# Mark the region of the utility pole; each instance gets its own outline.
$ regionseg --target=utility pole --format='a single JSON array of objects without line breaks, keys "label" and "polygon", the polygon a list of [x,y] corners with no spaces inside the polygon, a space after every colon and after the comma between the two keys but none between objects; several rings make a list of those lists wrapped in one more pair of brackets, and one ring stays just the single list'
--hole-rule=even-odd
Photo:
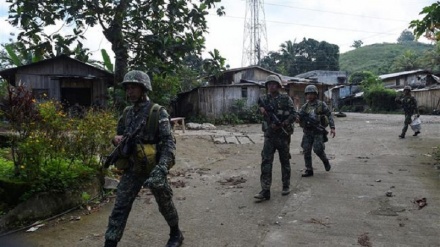
[{"label": "utility pole", "polygon": [[263,57],[267,52],[267,36],[265,20],[264,5],[264,0],[246,0],[246,7],[244,29],[243,40],[242,63],[242,67],[254,65],[258,65]]}]

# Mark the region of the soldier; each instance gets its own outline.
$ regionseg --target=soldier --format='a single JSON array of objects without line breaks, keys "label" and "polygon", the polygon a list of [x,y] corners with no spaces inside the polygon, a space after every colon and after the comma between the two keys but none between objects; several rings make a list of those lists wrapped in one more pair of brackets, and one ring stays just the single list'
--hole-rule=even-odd
[{"label": "soldier", "polygon": [[[404,126],[400,135],[399,134],[399,138],[403,139],[404,138],[408,128],[408,126],[412,121],[412,117],[414,113],[416,113],[418,118],[420,116],[418,108],[416,99],[411,95],[411,87],[409,86],[405,86],[403,92],[405,93],[399,97],[396,98],[396,102],[402,104],[402,107],[405,115]],[[419,132],[421,131],[416,131],[412,136],[416,136],[421,133]]]},{"label": "soldier", "polygon": [[[158,111],[157,133],[150,133],[149,129],[146,125],[137,137],[143,143],[148,143],[153,140],[153,144],[157,149],[157,165],[151,168],[151,172],[146,172],[144,164],[137,159],[129,158],[117,189],[115,205],[109,219],[108,227],[105,236],[105,247],[115,247],[122,237],[125,226],[134,201],[138,193],[143,185],[149,187],[157,202],[159,210],[167,222],[170,228],[170,237],[166,246],[170,247],[181,246],[184,238],[178,224],[178,215],[172,200],[172,191],[167,180],[167,175],[169,166],[174,159],[175,151],[175,143],[171,131],[168,112],[162,107]],[[114,145],[120,143],[124,136],[127,135],[140,126],[141,122],[147,119],[151,109],[152,102],[148,99],[147,92],[152,90],[150,79],[148,75],[141,71],[133,70],[126,74],[122,83],[128,99],[132,104],[132,106],[127,107],[118,122],[116,135],[112,141]]]},{"label": "soldier", "polygon": [[330,134],[334,139],[335,133],[335,127],[332,115],[328,107],[325,102],[318,100],[318,91],[315,85],[308,85],[305,89],[305,94],[307,101],[301,108],[299,114],[299,118],[300,126],[303,127],[303,136],[301,146],[303,150],[306,170],[302,177],[308,177],[313,176],[312,158],[311,153],[312,149],[322,161],[326,171],[330,171],[331,166],[325,152],[325,143],[327,140],[327,132],[324,127],[330,126]]},{"label": "soldier", "polygon": [[280,90],[282,86],[280,78],[274,75],[269,75],[266,80],[265,86],[268,93],[260,98],[258,102],[259,108],[264,117],[262,128],[264,135],[264,145],[261,153],[262,157],[260,182],[261,182],[262,191],[253,197],[260,200],[270,200],[270,189],[272,181],[272,169],[275,151],[278,150],[282,174],[282,195],[288,195],[290,192],[290,179],[291,175],[290,158],[290,142],[293,131],[293,124],[296,118],[296,112],[291,98],[286,94],[281,94]]}]

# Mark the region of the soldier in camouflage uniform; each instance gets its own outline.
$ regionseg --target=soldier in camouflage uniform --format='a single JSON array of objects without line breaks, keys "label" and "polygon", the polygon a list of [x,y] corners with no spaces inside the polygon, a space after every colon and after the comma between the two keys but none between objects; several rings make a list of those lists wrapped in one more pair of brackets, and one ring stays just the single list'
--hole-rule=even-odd
[{"label": "soldier in camouflage uniform", "polygon": [[312,158],[311,153],[312,149],[322,161],[326,171],[330,171],[331,166],[325,152],[325,142],[327,138],[326,134],[316,128],[305,123],[305,119],[300,119],[304,114],[313,119],[317,120],[320,125],[324,128],[328,125],[330,126],[330,133],[334,138],[335,134],[335,127],[332,115],[328,107],[325,102],[318,100],[318,91],[315,85],[308,85],[305,89],[305,93],[307,101],[301,108],[299,114],[300,117],[299,121],[304,133],[302,140],[301,146],[303,150],[306,170],[302,177],[308,177],[313,176]]},{"label": "soldier in camouflage uniform", "polygon": [[[401,133],[399,137],[403,139],[404,138],[408,128],[408,126],[412,121],[412,116],[416,113],[418,118],[420,116],[418,108],[416,99],[411,95],[411,87],[409,86],[405,86],[403,92],[405,93],[396,99],[396,102],[400,103],[402,106],[405,115],[404,126]],[[413,136],[417,136],[420,132],[421,131],[416,131]]]},{"label": "soldier in camouflage uniform", "polygon": [[290,192],[290,179],[291,175],[290,158],[290,142],[293,131],[293,124],[296,118],[296,112],[291,98],[286,94],[281,94],[280,90],[282,87],[280,77],[273,75],[269,75],[266,80],[266,89],[269,94],[261,96],[258,102],[261,112],[264,116],[264,120],[262,126],[264,134],[264,146],[262,152],[261,175],[260,179],[262,191],[253,197],[260,200],[270,200],[270,189],[272,181],[272,169],[275,151],[278,150],[282,174],[282,195],[288,195]]},{"label": "soldier in camouflage uniform", "polygon": [[[157,163],[149,174],[145,172],[140,172],[134,168],[139,167],[135,162],[130,164],[124,171],[117,189],[116,199],[114,207],[109,219],[108,227],[105,236],[105,247],[115,247],[121,238],[133,203],[138,193],[143,185],[149,187],[157,202],[159,210],[167,222],[170,228],[170,238],[166,246],[180,246],[184,238],[178,224],[178,215],[172,200],[172,191],[167,179],[168,168],[170,163],[174,160],[175,150],[175,144],[170,127],[169,116],[165,109],[161,106],[159,113],[158,133],[156,133],[159,141],[157,145],[158,156]],[[150,79],[146,73],[134,70],[127,73],[124,77],[122,84],[126,91],[127,98],[133,105],[126,108],[118,123],[117,130],[117,134],[113,140],[113,144],[117,145],[122,139],[126,135],[130,133],[139,126],[141,122],[147,118],[148,111],[146,110],[151,103],[148,98],[147,92],[152,90]],[[146,140],[148,130],[145,126],[137,137],[141,140]]]}]

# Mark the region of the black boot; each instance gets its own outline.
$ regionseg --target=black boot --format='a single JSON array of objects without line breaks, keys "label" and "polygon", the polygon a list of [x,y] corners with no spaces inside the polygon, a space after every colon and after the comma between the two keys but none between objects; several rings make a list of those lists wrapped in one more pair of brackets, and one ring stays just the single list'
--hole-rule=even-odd
[{"label": "black boot", "polygon": [[283,186],[282,193],[280,194],[284,195],[282,196],[290,194],[290,187],[288,186]]},{"label": "black boot", "polygon": [[331,166],[328,160],[325,162],[324,161],[324,166],[326,171],[330,171],[331,167]]},{"label": "black boot", "polygon": [[[166,247],[177,247],[181,246],[184,239],[182,232],[179,230],[178,229],[176,233],[170,233],[170,237],[166,245]],[[174,230],[170,231],[173,232],[173,231]]]},{"label": "black boot", "polygon": [[420,134],[420,131],[416,131],[413,135],[414,136],[418,136],[416,135]]},{"label": "black boot", "polygon": [[302,177],[309,177],[313,176],[314,172],[313,174],[313,170],[306,170],[304,174],[302,174]]},{"label": "black boot", "polygon": [[262,191],[254,196],[254,198],[261,200],[269,200],[270,198],[270,190],[262,190]]},{"label": "black boot", "polygon": [[398,135],[400,136],[398,137],[402,139],[406,137],[405,136],[404,134],[400,134],[402,135]]},{"label": "black boot", "polygon": [[109,240],[107,239],[106,238],[104,247],[117,247],[118,242],[113,240]]}]

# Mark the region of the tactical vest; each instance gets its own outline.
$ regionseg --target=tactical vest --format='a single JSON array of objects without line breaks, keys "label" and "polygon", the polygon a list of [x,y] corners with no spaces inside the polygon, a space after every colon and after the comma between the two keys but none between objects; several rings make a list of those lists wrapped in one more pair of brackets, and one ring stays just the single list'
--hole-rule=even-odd
[{"label": "tactical vest", "polygon": [[317,106],[313,109],[308,109],[312,107],[309,107],[309,103],[306,103],[305,109],[306,109],[308,114],[309,114],[313,111],[314,111],[322,126],[326,128],[329,124],[329,120],[327,115],[324,114],[323,109],[323,101],[318,101],[318,102]]},{"label": "tactical vest", "polygon": [[[158,104],[150,102],[146,109],[139,114],[143,114],[142,118],[146,118],[146,134],[143,130],[143,135],[140,142],[136,144],[136,150],[134,154],[129,158],[124,160],[119,161],[115,164],[117,168],[122,170],[126,169],[131,166],[129,161],[131,157],[133,160],[132,164],[134,165],[133,169],[136,173],[141,174],[148,175],[152,170],[157,163],[159,158],[156,145],[159,143],[159,130],[158,132],[159,115],[160,109],[164,107]],[[128,111],[132,110],[132,106],[129,106],[124,110],[122,118],[125,125],[126,122],[126,116]],[[171,168],[175,163],[174,160],[167,168]],[[173,140],[175,143],[175,139],[173,136]]]}]

